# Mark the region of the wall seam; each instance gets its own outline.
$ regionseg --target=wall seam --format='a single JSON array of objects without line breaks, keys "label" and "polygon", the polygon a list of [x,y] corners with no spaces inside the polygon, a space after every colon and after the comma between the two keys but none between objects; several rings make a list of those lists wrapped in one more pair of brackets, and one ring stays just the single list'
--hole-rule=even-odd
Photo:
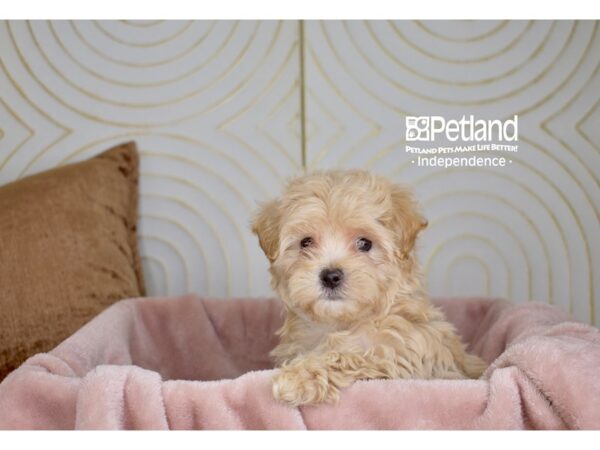
[{"label": "wall seam", "polygon": [[306,146],[307,142],[306,133],[306,111],[305,107],[306,103],[305,100],[306,96],[305,85],[305,49],[304,26],[304,20],[298,20],[299,36],[299,84],[300,106],[300,128],[301,150],[301,162],[304,173],[307,171],[307,157]]}]

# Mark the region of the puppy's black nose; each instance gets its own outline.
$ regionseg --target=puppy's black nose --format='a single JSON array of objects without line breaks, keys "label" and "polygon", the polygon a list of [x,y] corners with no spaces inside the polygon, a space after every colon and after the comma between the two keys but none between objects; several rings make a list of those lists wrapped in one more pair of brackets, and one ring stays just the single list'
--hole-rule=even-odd
[{"label": "puppy's black nose", "polygon": [[320,279],[323,286],[330,289],[334,289],[342,283],[344,275],[342,269],[323,269],[320,274]]}]

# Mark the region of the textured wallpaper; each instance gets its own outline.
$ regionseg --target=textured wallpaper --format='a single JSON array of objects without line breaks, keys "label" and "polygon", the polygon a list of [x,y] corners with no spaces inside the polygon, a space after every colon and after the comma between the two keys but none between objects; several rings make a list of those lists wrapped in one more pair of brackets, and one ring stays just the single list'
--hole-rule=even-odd
[{"label": "textured wallpaper", "polygon": [[[413,186],[431,224],[422,236],[419,251],[432,295],[498,295],[519,302],[534,300],[560,305],[582,320],[600,324],[600,74],[600,39],[597,22],[546,21],[316,22],[95,21],[17,22],[0,22],[0,184],[64,163],[85,159],[118,142],[135,138],[142,153],[140,240],[147,282],[150,294],[178,294],[191,291],[213,296],[269,295],[267,264],[247,224],[257,202],[277,194],[285,178],[313,168],[365,167]],[[519,150],[505,168],[419,168],[405,149],[405,116],[474,116],[497,119],[519,116]]]}]

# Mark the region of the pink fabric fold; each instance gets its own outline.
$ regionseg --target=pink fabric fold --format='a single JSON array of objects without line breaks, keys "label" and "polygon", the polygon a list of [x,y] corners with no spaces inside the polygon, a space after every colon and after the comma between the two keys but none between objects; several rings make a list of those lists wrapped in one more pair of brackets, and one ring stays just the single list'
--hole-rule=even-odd
[{"label": "pink fabric fold", "polygon": [[600,333],[596,328],[573,321],[557,308],[539,304],[513,305],[501,299],[441,299],[436,301],[469,344],[471,350],[492,364],[480,380],[363,380],[342,391],[339,404],[293,408],[276,401],[271,394],[272,365],[267,353],[276,345],[275,331],[282,322],[280,302],[270,299],[217,300],[186,296],[175,298],[146,298],[125,300],[113,305],[49,353],[34,355],[0,384],[0,428],[5,429],[600,429]]}]

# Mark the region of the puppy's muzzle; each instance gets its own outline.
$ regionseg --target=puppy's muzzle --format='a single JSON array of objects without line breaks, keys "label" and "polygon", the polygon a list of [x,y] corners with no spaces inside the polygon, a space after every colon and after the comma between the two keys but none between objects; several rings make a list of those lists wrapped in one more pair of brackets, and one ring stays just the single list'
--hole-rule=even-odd
[{"label": "puppy's muzzle", "polygon": [[344,274],[342,270],[338,268],[333,269],[323,269],[320,274],[320,280],[323,287],[329,289],[335,289],[340,286],[344,278]]}]

